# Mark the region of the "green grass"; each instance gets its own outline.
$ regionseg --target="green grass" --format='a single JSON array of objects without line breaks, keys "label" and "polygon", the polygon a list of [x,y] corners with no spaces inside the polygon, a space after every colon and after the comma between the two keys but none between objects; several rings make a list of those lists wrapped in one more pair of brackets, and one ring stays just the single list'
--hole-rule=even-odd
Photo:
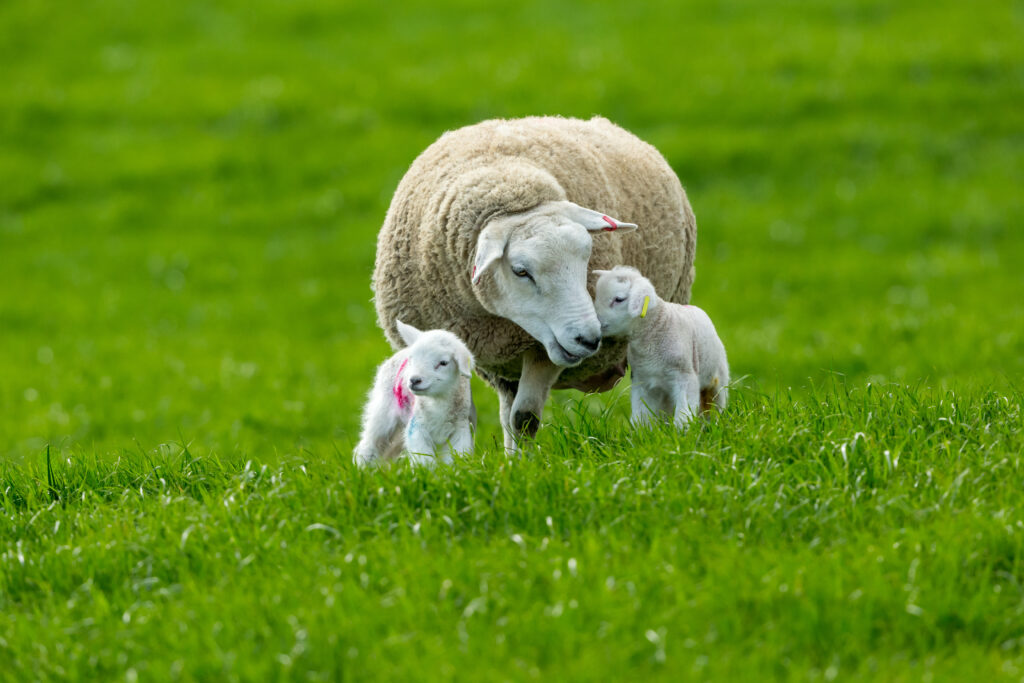
[{"label": "green grass", "polygon": [[[88,3],[75,6],[15,0],[0,10],[0,678],[626,679],[972,679],[1024,677],[1023,501],[1024,263],[1024,5],[1019,2],[703,2],[685,3],[409,2],[382,11],[362,2]],[[357,472],[349,464],[361,400],[387,347],[375,325],[369,289],[376,235],[394,187],[415,155],[445,130],[493,116],[604,114],[661,148],[687,188],[700,225],[694,298],[716,321],[741,385],[725,418],[701,431],[635,433],[627,428],[625,388],[604,396],[557,395],[529,458],[509,464],[499,455],[495,396],[475,382],[481,417],[477,457],[450,470]]]},{"label": "green grass", "polygon": [[1024,546],[1021,397],[976,391],[967,395],[878,386],[852,390],[836,385],[805,399],[740,392],[729,415],[703,430],[625,430],[618,402],[606,411],[560,410],[527,459],[508,464],[492,452],[431,473],[406,467],[360,472],[336,453],[291,455],[272,465],[226,460],[188,448],[151,453],[124,452],[113,464],[88,453],[61,457],[50,478],[44,466],[7,468],[0,479],[10,523],[2,590],[5,613],[17,613],[0,631],[15,676],[117,675],[132,666],[143,680],[181,671],[189,676],[264,679],[278,676],[416,679],[423,675],[470,680],[518,678],[645,678],[820,677],[830,670],[866,677],[969,679],[979,671],[1018,672],[1024,611]]}]

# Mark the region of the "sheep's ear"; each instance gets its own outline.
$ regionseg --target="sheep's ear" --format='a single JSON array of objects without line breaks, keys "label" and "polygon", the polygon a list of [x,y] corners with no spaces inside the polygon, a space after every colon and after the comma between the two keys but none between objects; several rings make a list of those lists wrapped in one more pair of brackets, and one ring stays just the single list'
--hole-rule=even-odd
[{"label": "sheep's ear", "polygon": [[655,294],[653,286],[648,282],[642,281],[635,281],[629,296],[629,312],[632,317],[645,316],[650,303],[653,299]]},{"label": "sheep's ear", "polygon": [[471,275],[471,280],[474,285],[479,283],[485,271],[503,256],[508,240],[508,232],[504,226],[489,224],[481,230],[477,243],[476,255]]},{"label": "sheep's ear", "polygon": [[406,324],[399,320],[395,320],[399,334],[402,339],[408,346],[412,346],[420,336],[422,332],[413,326]]},{"label": "sheep's ear", "polygon": [[571,220],[582,225],[590,232],[611,232],[615,231],[628,232],[636,230],[638,225],[621,221],[599,212],[579,206],[571,202],[565,202],[564,215]]},{"label": "sheep's ear", "polygon": [[471,377],[474,366],[473,357],[467,348],[461,348],[455,354],[455,358],[460,374],[466,377]]}]

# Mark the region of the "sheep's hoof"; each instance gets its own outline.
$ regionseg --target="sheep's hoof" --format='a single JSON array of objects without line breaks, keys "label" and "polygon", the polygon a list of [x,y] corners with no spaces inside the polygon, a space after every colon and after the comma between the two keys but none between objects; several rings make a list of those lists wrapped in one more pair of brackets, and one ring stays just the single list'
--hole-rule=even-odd
[{"label": "sheep's hoof", "polygon": [[513,421],[513,426],[515,431],[520,434],[530,437],[534,437],[539,429],[540,423],[540,419],[535,413],[528,411],[518,411],[514,414]]}]

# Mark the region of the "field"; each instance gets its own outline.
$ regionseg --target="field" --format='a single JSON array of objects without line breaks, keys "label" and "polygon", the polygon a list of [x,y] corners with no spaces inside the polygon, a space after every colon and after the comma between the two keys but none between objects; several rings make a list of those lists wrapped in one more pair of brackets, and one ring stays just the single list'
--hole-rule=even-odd
[{"label": "field", "polygon": [[[1024,679],[1024,191],[1024,3],[1012,2],[497,2],[403,2],[384,9],[357,2],[87,2],[77,5],[11,0],[0,12],[0,679],[251,680],[971,680]],[[538,439],[521,461],[503,458],[493,392],[473,382],[481,419],[476,455],[452,469],[356,471],[350,461],[363,395],[388,348],[376,326],[369,285],[377,233],[393,189],[414,157],[444,131],[488,117],[603,114],[659,147],[680,177],[699,218],[695,302],[716,320],[737,381],[728,413],[702,429],[634,431],[627,425],[628,385],[602,396],[556,393]]]}]

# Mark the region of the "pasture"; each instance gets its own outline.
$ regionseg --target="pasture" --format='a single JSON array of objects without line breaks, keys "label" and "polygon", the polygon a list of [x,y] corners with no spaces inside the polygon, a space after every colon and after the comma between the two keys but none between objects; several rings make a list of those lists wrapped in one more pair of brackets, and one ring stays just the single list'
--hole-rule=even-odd
[{"label": "pasture", "polygon": [[[537,2],[402,2],[385,10],[356,2],[88,2],[75,6],[14,0],[0,11],[0,679],[167,680],[623,680],[974,680],[1024,678],[1024,234],[1024,6],[1019,2]],[[390,351],[376,325],[369,287],[377,232],[395,187],[414,157],[444,131],[489,117],[602,114],[657,146],[678,173],[698,218],[694,299],[717,323],[737,382],[726,415],[702,429],[634,432],[628,426],[627,383],[602,396],[556,392],[537,441],[520,461],[504,460],[494,393],[473,380],[481,420],[475,456],[451,469],[358,471],[351,464],[360,408],[375,367]]]}]

